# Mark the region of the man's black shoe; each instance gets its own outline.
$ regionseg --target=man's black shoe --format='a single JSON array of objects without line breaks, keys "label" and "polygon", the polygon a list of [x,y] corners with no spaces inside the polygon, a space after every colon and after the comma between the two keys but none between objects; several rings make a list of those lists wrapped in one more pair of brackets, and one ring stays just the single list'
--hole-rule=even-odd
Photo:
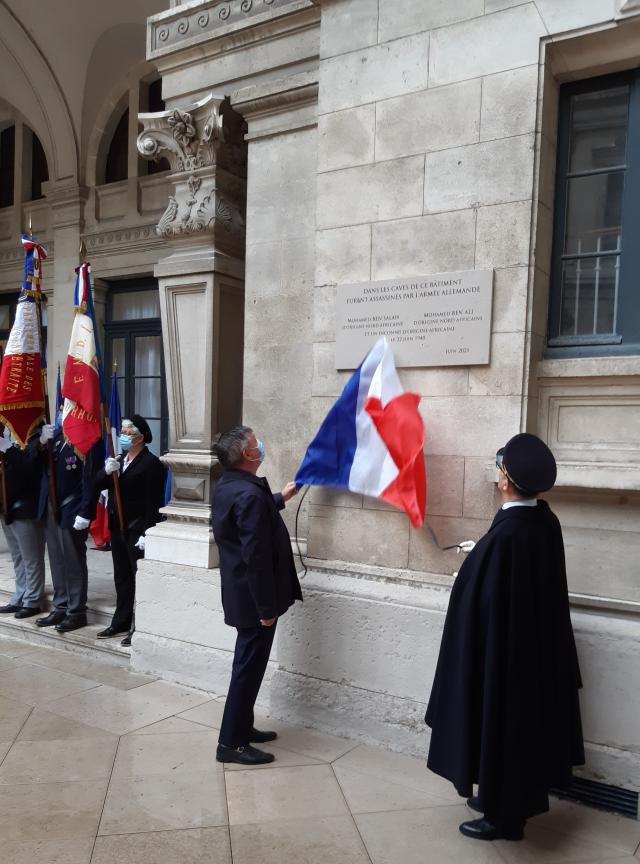
[{"label": "man's black shoe", "polygon": [[278,736],[276,732],[272,731],[261,731],[254,728],[251,730],[250,739],[250,743],[265,743],[276,740]]},{"label": "man's black shoe", "polygon": [[467,806],[471,809],[479,813],[483,813],[483,810],[480,806],[478,796],[473,796],[468,798],[466,802]]},{"label": "man's black shoe", "polygon": [[131,645],[132,636],[132,632],[128,632],[126,636],[122,639],[120,644],[126,647],[130,647]]},{"label": "man's black shoe", "polygon": [[118,630],[110,625],[105,629],[96,634],[96,638],[101,639],[111,638],[129,631],[125,630]]},{"label": "man's black shoe", "polygon": [[33,616],[39,614],[42,610],[38,607],[22,607],[15,613],[14,617],[17,619],[25,619]]},{"label": "man's black shoe", "polygon": [[55,628],[58,633],[65,633],[88,626],[86,618],[79,618],[65,617],[61,622],[57,624]]},{"label": "man's black shoe", "polygon": [[460,832],[465,836],[474,839],[491,841],[500,839],[513,840],[522,840],[524,835],[522,829],[518,831],[501,831],[490,822],[483,818],[462,823],[459,827]]},{"label": "man's black shoe", "polygon": [[22,607],[17,605],[11,604],[6,604],[0,608],[0,613],[5,614],[18,612]]},{"label": "man's black shoe", "polygon": [[60,624],[66,617],[66,613],[63,611],[54,610],[45,617],[37,619],[35,623],[39,627],[48,627]]},{"label": "man's black shoe", "polygon": [[273,754],[262,751],[257,748],[247,745],[243,747],[233,748],[218,744],[216,758],[218,762],[227,763],[237,763],[243,765],[252,766],[271,763],[276,759]]}]

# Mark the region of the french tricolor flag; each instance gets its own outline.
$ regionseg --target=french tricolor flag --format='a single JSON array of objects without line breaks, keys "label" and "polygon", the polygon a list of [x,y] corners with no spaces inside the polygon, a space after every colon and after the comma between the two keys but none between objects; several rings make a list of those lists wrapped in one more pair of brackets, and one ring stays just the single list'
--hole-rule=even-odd
[{"label": "french tricolor flag", "polygon": [[420,527],[424,522],[426,503],[426,477],[423,451],[424,439],[424,425],[418,409],[420,398],[417,394],[404,392],[396,371],[393,354],[384,336],[375,345],[349,380],[340,396],[329,412],[308,449],[295,478],[296,486],[309,485],[341,487],[357,493],[379,498],[407,513],[414,527]]}]

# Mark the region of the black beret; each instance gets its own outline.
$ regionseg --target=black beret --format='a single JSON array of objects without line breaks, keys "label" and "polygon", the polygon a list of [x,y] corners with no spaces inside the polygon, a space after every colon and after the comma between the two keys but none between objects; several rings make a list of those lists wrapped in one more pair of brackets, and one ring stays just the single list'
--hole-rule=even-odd
[{"label": "black beret", "polygon": [[533,496],[537,495],[552,488],[555,483],[557,475],[557,468],[555,459],[549,447],[538,437],[529,433],[521,433],[510,439],[502,450],[503,460],[502,464],[507,476],[520,492]]},{"label": "black beret", "polygon": [[152,442],[153,438],[151,430],[148,424],[144,418],[137,414],[133,414],[130,418],[132,423],[139,431],[142,435],[145,443],[148,444]]}]

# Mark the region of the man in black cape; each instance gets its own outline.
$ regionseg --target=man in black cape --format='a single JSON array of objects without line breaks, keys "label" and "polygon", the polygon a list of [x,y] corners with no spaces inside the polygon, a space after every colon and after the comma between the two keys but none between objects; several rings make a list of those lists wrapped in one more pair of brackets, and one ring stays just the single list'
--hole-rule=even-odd
[{"label": "man in black cape", "polygon": [[[557,468],[552,453],[538,437],[526,433],[514,436],[497,455],[498,487],[504,502],[490,529],[465,559],[452,589],[433,687],[425,719],[432,731],[427,767],[452,782],[460,795],[469,798],[468,805],[485,817],[461,824],[461,833],[476,839],[522,839],[525,819],[548,810],[548,789],[569,783],[573,766],[585,763],[578,693],[581,681],[570,615],[562,533],[557,517],[538,495],[554,486]],[[478,797],[472,797],[473,784],[478,784]]]}]

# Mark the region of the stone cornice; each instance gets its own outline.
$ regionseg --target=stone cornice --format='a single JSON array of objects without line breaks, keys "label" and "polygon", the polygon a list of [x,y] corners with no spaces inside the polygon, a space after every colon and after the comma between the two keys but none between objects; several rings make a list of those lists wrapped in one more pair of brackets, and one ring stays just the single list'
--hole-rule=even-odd
[{"label": "stone cornice", "polygon": [[245,87],[235,92],[231,98],[231,104],[248,122],[248,132],[245,136],[245,140],[249,141],[254,139],[310,127],[317,125],[318,74],[317,69],[300,73],[283,78]]},{"label": "stone cornice", "polygon": [[98,258],[104,255],[112,256],[118,254],[147,250],[164,245],[162,238],[157,235],[155,223],[127,228],[112,229],[107,231],[102,231],[84,235],[84,239],[87,250],[87,256],[89,260]]},{"label": "stone cornice", "polygon": [[147,59],[155,60],[206,42],[230,40],[235,48],[248,40],[239,36],[245,30],[249,41],[263,40],[267,34],[277,35],[299,27],[299,23],[291,20],[297,18],[297,13],[311,12],[312,19],[301,22],[305,27],[309,23],[318,24],[320,11],[314,0],[194,0],[148,18],[147,31]]}]

